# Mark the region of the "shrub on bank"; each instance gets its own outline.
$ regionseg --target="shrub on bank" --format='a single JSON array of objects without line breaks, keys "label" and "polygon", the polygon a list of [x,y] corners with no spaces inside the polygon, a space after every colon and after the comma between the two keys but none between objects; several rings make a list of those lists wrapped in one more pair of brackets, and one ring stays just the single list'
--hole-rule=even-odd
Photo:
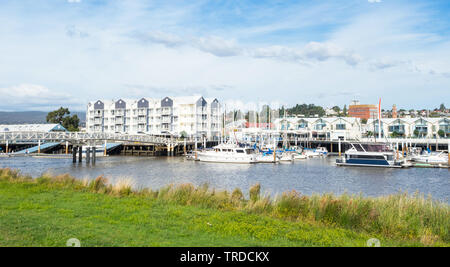
[{"label": "shrub on bank", "polygon": [[232,193],[210,189],[207,184],[197,187],[190,184],[170,185],[155,191],[147,188],[143,189],[133,189],[134,184],[131,179],[122,179],[111,185],[105,177],[100,176],[93,180],[80,180],[67,175],[56,175],[45,174],[36,179],[21,175],[18,171],[9,169],[0,169],[0,181],[44,184],[50,188],[65,188],[105,194],[109,194],[121,197],[131,195],[154,199],[184,205],[188,205],[225,210],[236,210],[267,215],[290,220],[302,220],[330,225],[335,225],[349,229],[382,235],[388,237],[419,240],[423,245],[431,245],[437,242],[450,243],[449,231],[450,227],[450,209],[447,203],[436,201],[418,194],[410,195],[404,193],[374,198],[366,198],[360,195],[351,195],[345,194],[338,196],[331,194],[315,194],[311,196],[305,196],[295,191],[286,192],[280,196],[272,198],[268,195],[261,196],[261,187],[258,183],[249,190],[249,199],[245,199],[244,195],[240,189],[235,189]]}]

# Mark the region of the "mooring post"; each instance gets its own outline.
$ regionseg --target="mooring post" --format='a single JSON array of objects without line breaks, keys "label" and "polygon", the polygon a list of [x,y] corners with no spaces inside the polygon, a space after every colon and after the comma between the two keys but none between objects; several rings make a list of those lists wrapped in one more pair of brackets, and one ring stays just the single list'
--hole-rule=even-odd
[{"label": "mooring post", "polygon": [[65,154],[67,155],[68,154],[69,144],[67,140],[65,143]]},{"label": "mooring post", "polygon": [[448,155],[448,165],[450,168],[450,139],[448,139],[448,145],[447,149]]},{"label": "mooring post", "polygon": [[89,164],[90,162],[90,151],[91,151],[90,147],[87,147],[86,150],[86,163]]},{"label": "mooring post", "polygon": [[96,165],[95,164],[96,162],[96,148],[94,145],[92,148],[92,164]]},{"label": "mooring post", "polygon": [[274,159],[274,163],[276,163],[276,150],[277,148],[275,138],[274,139],[274,150],[273,155],[274,153],[273,157]]},{"label": "mooring post", "polygon": [[38,154],[40,154],[40,152],[41,140],[38,140]]},{"label": "mooring post", "polygon": [[341,157],[341,141],[339,137],[338,139],[338,147],[339,157]]},{"label": "mooring post", "polygon": [[104,143],[104,150],[103,154],[106,158],[107,154],[107,140],[105,140]]},{"label": "mooring post", "polygon": [[6,150],[5,151],[7,155],[9,151],[9,142],[10,141],[6,140]]},{"label": "mooring post", "polygon": [[82,160],[82,146],[79,146],[78,151],[79,157],[79,161],[81,164]]},{"label": "mooring post", "polygon": [[76,163],[77,161],[77,151],[78,147],[75,146],[74,145],[72,149],[73,163]]},{"label": "mooring post", "polygon": [[402,140],[402,158],[405,158],[405,148],[404,150],[405,145],[404,147],[404,143]]},{"label": "mooring post", "polygon": [[183,150],[185,157],[187,153],[186,146],[186,139],[184,139],[184,146]]},{"label": "mooring post", "polygon": [[400,143],[396,142],[396,159],[399,160],[399,144]]}]

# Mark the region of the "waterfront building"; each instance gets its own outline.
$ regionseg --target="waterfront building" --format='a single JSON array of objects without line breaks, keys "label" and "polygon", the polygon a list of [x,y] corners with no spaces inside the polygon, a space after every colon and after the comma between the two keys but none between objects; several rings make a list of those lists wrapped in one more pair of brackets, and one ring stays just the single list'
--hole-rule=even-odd
[{"label": "waterfront building", "polygon": [[365,104],[360,104],[358,100],[357,102],[356,100],[349,105],[348,116],[363,119],[378,118],[378,107],[377,105]]},{"label": "waterfront building", "polygon": [[63,125],[50,123],[48,124],[24,124],[4,125],[0,125],[0,132],[67,132],[67,129],[62,126]]},{"label": "waterfront building", "polygon": [[[412,137],[435,138],[441,137],[439,133],[444,134],[444,137],[450,135],[450,117],[440,118],[418,117],[416,118],[381,118],[381,135],[388,137],[394,136],[411,138]],[[378,137],[378,126],[379,124],[378,119],[369,119],[365,127],[365,131],[374,132]]]},{"label": "waterfront building", "polygon": [[344,139],[342,140],[351,139],[359,139],[361,136],[361,121],[359,118],[349,117],[337,117],[315,118],[308,118],[289,117],[277,119],[274,124],[277,132],[286,132],[297,135],[301,137],[306,137],[316,139],[324,139],[330,140]]},{"label": "waterfront building", "polygon": [[93,132],[119,133],[140,134],[169,135],[191,137],[206,137],[209,139],[215,139],[219,137],[222,126],[221,121],[221,106],[218,100],[214,98],[205,98],[201,96],[189,96],[187,97],[166,97],[162,99],[149,98],[133,99],[103,100],[88,103],[86,117],[86,132]]}]

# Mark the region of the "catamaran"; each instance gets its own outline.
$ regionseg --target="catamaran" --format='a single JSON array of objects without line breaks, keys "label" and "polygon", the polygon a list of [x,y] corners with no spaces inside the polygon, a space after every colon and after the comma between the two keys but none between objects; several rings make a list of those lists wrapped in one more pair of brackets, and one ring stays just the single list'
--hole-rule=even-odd
[{"label": "catamaran", "polygon": [[354,166],[377,167],[399,168],[407,166],[399,161],[395,161],[395,152],[387,147],[388,146],[382,144],[372,145],[366,145],[350,143],[351,148],[345,152],[344,157],[336,159],[336,166]]}]

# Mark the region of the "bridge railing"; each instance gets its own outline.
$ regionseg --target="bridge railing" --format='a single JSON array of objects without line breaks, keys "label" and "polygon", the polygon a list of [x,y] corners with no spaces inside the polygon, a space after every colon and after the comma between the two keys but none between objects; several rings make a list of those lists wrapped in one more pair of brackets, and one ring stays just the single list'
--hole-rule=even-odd
[{"label": "bridge railing", "polygon": [[17,141],[39,141],[37,140],[46,141],[68,141],[74,143],[90,141],[104,141],[129,142],[151,143],[154,144],[165,144],[170,142],[170,138],[161,137],[157,136],[145,135],[132,135],[128,134],[108,133],[96,133],[74,132],[14,132],[0,132],[0,140],[12,142]]}]

